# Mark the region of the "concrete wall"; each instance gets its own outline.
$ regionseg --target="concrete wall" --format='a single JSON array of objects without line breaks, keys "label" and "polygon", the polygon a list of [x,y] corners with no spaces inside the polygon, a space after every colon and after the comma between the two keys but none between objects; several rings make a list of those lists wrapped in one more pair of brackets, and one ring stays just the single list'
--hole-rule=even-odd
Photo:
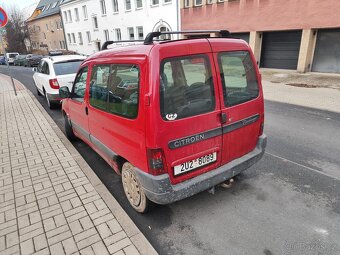
[{"label": "concrete wall", "polygon": [[[64,24],[67,42],[69,50],[73,50],[83,54],[89,55],[99,50],[98,49],[97,43],[103,44],[106,40],[104,34],[104,30],[109,30],[110,40],[117,40],[115,29],[119,28],[121,31],[121,40],[129,40],[128,31],[128,27],[133,27],[134,29],[135,39],[137,39],[137,27],[143,26],[144,38],[150,31],[156,31],[160,26],[164,26],[171,30],[178,30],[178,12],[177,8],[178,2],[173,0],[169,3],[164,3],[164,0],[159,0],[159,5],[153,6],[151,4],[151,0],[144,0],[142,9],[136,9],[136,1],[131,1],[132,6],[131,11],[125,11],[124,0],[118,0],[119,11],[114,14],[112,0],[106,0],[106,15],[102,15],[100,4],[100,1],[86,0],[79,0],[65,4],[60,7]],[[71,11],[72,17],[72,22],[66,20],[64,14],[65,11]],[[68,35],[74,33],[76,38],[76,43],[70,42],[68,40]],[[87,7],[88,19],[84,18],[82,6],[86,5]],[[98,29],[94,29],[93,18],[95,15],[98,20]],[[78,8],[79,14],[79,21],[75,21],[75,8]],[[79,44],[78,32],[82,32],[83,44]],[[91,42],[88,44],[86,32],[89,31],[91,35]]]},{"label": "concrete wall", "polygon": [[[32,51],[35,52],[47,53],[49,51],[54,50],[58,50],[62,49],[60,42],[65,42],[64,34],[63,29],[61,25],[61,18],[59,14],[54,15],[39,19],[28,21],[27,23],[30,36]],[[42,44],[44,47],[40,47]],[[57,23],[59,24],[57,28]],[[49,47],[44,46],[46,45]]]}]

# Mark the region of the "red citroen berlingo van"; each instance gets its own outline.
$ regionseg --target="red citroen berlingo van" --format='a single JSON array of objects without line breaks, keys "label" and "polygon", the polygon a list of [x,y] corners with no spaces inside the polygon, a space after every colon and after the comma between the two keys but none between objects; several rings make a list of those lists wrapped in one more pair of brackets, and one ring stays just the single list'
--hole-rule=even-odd
[{"label": "red citroen berlingo van", "polygon": [[[65,127],[68,138],[72,139],[76,136],[84,141],[103,157],[121,177],[125,193],[132,207],[139,212],[146,212],[151,201],[160,204],[167,204],[193,195],[227,181],[252,165],[262,157],[266,146],[266,137],[263,133],[264,121],[264,103],[260,75],[252,52],[248,44],[242,40],[231,38],[227,30],[214,31],[219,37],[186,39],[154,41],[162,35],[177,34],[204,33],[208,31],[154,32],[148,34],[143,44],[118,47],[93,54],[84,61],[76,77],[71,91],[66,87],[60,88],[60,97],[65,98],[62,102],[62,111],[65,118]],[[104,49],[113,42],[105,42]]]}]

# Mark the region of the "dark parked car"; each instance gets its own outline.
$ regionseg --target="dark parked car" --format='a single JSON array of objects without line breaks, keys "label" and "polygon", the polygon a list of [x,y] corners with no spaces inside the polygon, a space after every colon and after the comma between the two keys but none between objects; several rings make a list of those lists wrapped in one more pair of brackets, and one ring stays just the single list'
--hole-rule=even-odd
[{"label": "dark parked car", "polygon": [[26,64],[24,65],[30,67],[34,66],[38,66],[38,65],[40,61],[43,57],[42,55],[37,55],[31,54],[29,55],[28,55],[26,59]]},{"label": "dark parked car", "polygon": [[0,56],[0,65],[6,65],[6,60],[4,56]]},{"label": "dark parked car", "polygon": [[14,66],[23,66],[26,60],[27,55],[19,55],[15,57],[14,62]]}]

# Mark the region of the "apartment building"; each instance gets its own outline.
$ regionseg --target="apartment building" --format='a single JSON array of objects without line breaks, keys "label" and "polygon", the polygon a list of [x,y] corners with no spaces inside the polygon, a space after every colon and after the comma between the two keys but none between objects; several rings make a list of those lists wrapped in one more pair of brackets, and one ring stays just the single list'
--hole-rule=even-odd
[{"label": "apartment building", "polygon": [[321,1],[317,0],[291,0],[287,1],[267,0],[180,0],[181,16],[181,26],[183,30],[198,29],[227,29],[233,33],[235,37],[239,37],[248,41],[253,50],[260,67],[267,68],[290,69],[305,72],[311,71],[333,73],[340,73],[340,21],[338,13],[340,9],[340,0]]},{"label": "apartment building", "polygon": [[35,53],[45,54],[50,51],[57,50],[66,50],[66,45],[60,12],[59,4],[60,5],[66,0],[41,0],[38,4],[30,18],[26,21],[28,28],[30,39],[30,47],[32,52]]},{"label": "apartment building", "polygon": [[99,50],[104,42],[110,40],[118,41],[123,40],[133,40],[144,39],[148,32],[155,31],[171,31],[179,29],[179,2],[175,0],[70,0],[64,2],[60,7],[64,27],[66,36],[67,46],[69,50],[77,51],[79,53],[89,55]]}]

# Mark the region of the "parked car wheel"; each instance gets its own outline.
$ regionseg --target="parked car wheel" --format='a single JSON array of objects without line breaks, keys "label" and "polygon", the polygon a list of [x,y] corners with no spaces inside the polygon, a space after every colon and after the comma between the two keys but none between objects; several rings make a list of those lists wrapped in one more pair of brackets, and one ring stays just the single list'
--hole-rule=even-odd
[{"label": "parked car wheel", "polygon": [[144,213],[148,211],[151,207],[152,203],[146,196],[142,187],[140,184],[135,172],[134,167],[131,163],[127,162],[125,162],[122,167],[122,182],[125,194],[128,200],[131,205],[136,211],[140,213]]},{"label": "parked car wheel", "polygon": [[49,100],[48,95],[45,91],[45,96],[49,109],[54,109],[55,105],[55,103]]},{"label": "parked car wheel", "polygon": [[65,113],[64,120],[64,124],[66,136],[70,141],[74,141],[76,138],[76,137],[70,124],[70,121],[66,114]]}]

